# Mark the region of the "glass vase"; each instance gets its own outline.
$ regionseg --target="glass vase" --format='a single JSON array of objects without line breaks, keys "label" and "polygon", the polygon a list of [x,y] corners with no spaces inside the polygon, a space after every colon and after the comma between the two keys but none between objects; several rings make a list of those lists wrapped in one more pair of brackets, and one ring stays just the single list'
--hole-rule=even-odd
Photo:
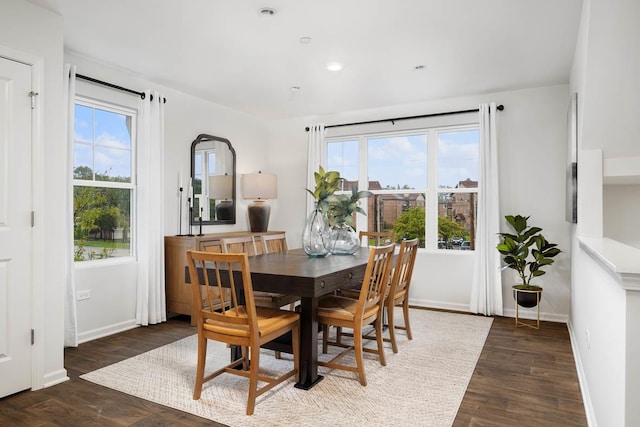
[{"label": "glass vase", "polygon": [[351,255],[357,252],[360,246],[360,241],[357,233],[352,227],[344,222],[334,224],[330,229],[328,235],[328,239],[325,243],[325,245],[331,254],[336,255]]},{"label": "glass vase", "polygon": [[329,228],[327,216],[317,205],[317,202],[314,209],[309,215],[306,220],[302,238],[303,249],[309,257],[325,257],[329,252],[324,243],[327,239]]}]

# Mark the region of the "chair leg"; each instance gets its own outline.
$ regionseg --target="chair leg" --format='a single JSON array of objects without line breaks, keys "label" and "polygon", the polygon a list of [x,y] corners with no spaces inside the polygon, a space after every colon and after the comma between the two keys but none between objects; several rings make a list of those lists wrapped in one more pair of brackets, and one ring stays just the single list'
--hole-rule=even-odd
[{"label": "chair leg", "polygon": [[326,354],[328,350],[328,343],[327,345],[328,337],[328,325],[324,324],[322,326],[322,350],[323,354]]},{"label": "chair leg", "polygon": [[250,349],[251,356],[250,363],[249,390],[249,394],[248,398],[246,414],[251,415],[254,413],[258,382],[259,367],[260,347],[258,346],[251,346]]},{"label": "chair leg", "polygon": [[342,331],[342,327],[336,327],[336,342],[337,344],[341,344]]},{"label": "chair leg", "polygon": [[198,333],[198,356],[197,361],[196,380],[194,390],[193,399],[196,400],[200,399],[203,383],[205,366],[207,349],[207,339],[202,335]]},{"label": "chair leg", "polygon": [[392,346],[393,353],[397,353],[398,351],[395,336],[394,313],[394,306],[390,304],[390,306],[387,306],[387,310],[388,326],[390,339]]},{"label": "chair leg", "polygon": [[275,358],[277,359],[281,359],[281,352],[279,351],[274,351]]},{"label": "chair leg", "polygon": [[403,311],[405,326],[406,331],[408,340],[412,340],[412,336],[410,327],[409,314],[409,309],[408,300],[406,296],[405,295],[405,300],[403,303]]},{"label": "chair leg", "polygon": [[376,338],[378,349],[378,353],[381,365],[386,367],[386,361],[384,353],[383,338],[382,332],[383,326],[382,319],[379,317],[375,320]]},{"label": "chair leg", "polygon": [[355,355],[358,374],[361,385],[366,386],[367,384],[366,377],[364,369],[363,348],[362,328],[359,324],[354,330],[354,351]]},{"label": "chair leg", "polygon": [[295,380],[297,384],[300,380],[299,357],[300,335],[300,330],[297,326],[296,328],[292,329],[292,342],[293,350],[294,368],[296,372]]}]

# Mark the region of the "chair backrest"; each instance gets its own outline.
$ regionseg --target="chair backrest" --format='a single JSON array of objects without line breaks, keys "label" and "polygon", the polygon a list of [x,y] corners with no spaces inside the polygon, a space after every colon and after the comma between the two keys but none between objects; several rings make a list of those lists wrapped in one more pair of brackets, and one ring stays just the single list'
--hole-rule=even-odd
[{"label": "chair backrest", "polygon": [[258,254],[253,235],[248,235],[233,237],[226,237],[221,239],[222,249],[224,253],[247,253],[248,256],[253,256]]},{"label": "chair backrest", "polygon": [[399,251],[395,263],[389,291],[388,303],[391,308],[398,297],[401,300],[408,297],[408,293],[420,240],[416,238],[411,240],[403,240],[400,245]]},{"label": "chair backrest", "polygon": [[384,303],[384,298],[389,281],[392,261],[394,254],[395,245],[392,244],[384,246],[377,246],[371,247],[367,264],[361,288],[356,316],[364,316],[369,310],[375,306],[381,307]]},{"label": "chair backrest", "polygon": [[364,240],[365,246],[380,246],[395,243],[395,233],[391,231],[389,232],[379,232],[363,231],[359,231],[359,238],[361,242]]},{"label": "chair backrest", "polygon": [[264,254],[270,253],[287,251],[288,249],[285,233],[280,233],[276,234],[264,234],[260,236],[260,238],[262,249]]},{"label": "chair backrest", "polygon": [[[245,336],[257,330],[257,319],[252,285],[247,254],[243,253],[238,254],[218,253],[189,250],[187,256],[192,292],[192,302],[198,309],[196,323],[200,329],[204,323],[229,335],[229,331],[237,331],[238,336]],[[242,287],[244,294],[244,303],[239,305],[237,290]],[[226,290],[230,290],[231,296],[230,301],[224,302],[224,296]]]}]

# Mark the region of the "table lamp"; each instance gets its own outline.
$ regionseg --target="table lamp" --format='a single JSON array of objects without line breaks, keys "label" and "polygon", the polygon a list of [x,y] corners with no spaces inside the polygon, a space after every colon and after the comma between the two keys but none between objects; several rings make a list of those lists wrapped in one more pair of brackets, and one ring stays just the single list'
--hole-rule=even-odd
[{"label": "table lamp", "polygon": [[214,175],[209,177],[209,198],[215,200],[215,210],[216,220],[227,220],[232,219],[233,215],[232,215],[234,207],[232,200],[233,184],[233,179],[232,175],[225,174],[223,175]]},{"label": "table lamp", "polygon": [[241,187],[244,200],[252,200],[255,202],[248,206],[248,213],[251,232],[263,232],[267,231],[270,213],[270,206],[264,202],[269,199],[273,199],[277,198],[277,176],[273,174],[259,172],[257,173],[243,174],[241,177]]}]

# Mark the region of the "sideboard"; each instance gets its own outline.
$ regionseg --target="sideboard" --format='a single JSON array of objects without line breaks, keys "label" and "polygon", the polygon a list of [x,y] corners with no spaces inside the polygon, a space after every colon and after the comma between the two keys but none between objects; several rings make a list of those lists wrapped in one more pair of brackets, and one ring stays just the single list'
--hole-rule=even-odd
[{"label": "sideboard", "polygon": [[[273,234],[282,233],[282,231],[252,232],[245,231],[229,232],[205,234],[201,236],[165,236],[164,240],[165,250],[165,287],[167,312],[192,316],[191,293],[190,284],[185,282],[185,269],[187,265],[186,250],[197,250],[215,252],[222,252],[221,239],[227,237],[235,237],[250,234],[257,237],[262,234]],[[258,254],[262,253],[262,248],[256,237],[256,246]]]}]

